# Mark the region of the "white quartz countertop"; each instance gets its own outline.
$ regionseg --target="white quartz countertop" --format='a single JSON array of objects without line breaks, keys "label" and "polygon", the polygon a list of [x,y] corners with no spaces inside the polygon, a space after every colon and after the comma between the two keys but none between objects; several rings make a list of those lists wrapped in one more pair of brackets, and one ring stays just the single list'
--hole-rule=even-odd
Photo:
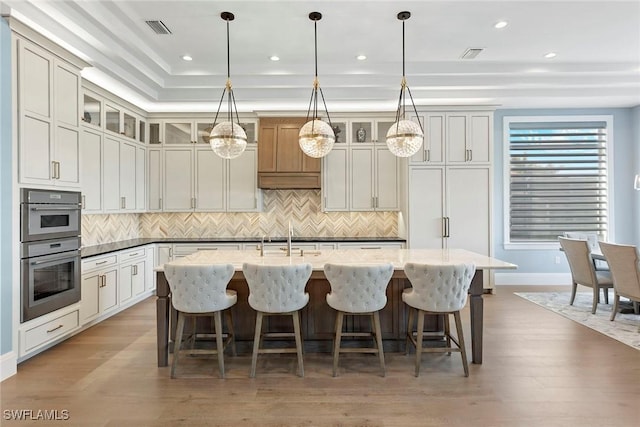
[{"label": "white quartz countertop", "polygon": [[[228,263],[232,264],[236,271],[241,271],[244,262],[265,265],[274,265],[310,263],[314,271],[321,271],[326,263],[345,264],[364,264],[389,262],[393,265],[395,270],[404,270],[404,263],[411,262],[442,265],[443,264],[472,263],[479,269],[516,269],[517,265],[497,259],[462,249],[333,249],[313,251],[294,252],[290,258],[284,252],[265,252],[264,256],[260,256],[259,250],[201,250],[190,255],[172,262],[180,264],[200,265],[205,264]],[[163,265],[156,267],[156,271],[163,271]]]}]

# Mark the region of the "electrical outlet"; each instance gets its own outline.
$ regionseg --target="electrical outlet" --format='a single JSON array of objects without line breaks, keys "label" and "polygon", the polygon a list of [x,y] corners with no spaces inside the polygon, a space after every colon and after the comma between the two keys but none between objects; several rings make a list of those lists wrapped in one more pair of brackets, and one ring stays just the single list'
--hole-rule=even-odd
[{"label": "electrical outlet", "polygon": [[561,257],[559,256],[555,256],[555,264],[560,264],[561,261]]}]

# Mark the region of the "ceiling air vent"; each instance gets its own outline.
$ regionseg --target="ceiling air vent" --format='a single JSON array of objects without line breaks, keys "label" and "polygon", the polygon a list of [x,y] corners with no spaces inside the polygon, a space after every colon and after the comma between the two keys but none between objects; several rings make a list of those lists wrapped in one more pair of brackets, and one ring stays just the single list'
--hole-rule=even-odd
[{"label": "ceiling air vent", "polygon": [[156,34],[171,34],[171,32],[168,28],[162,21],[156,20],[148,20],[144,22],[146,22]]},{"label": "ceiling air vent", "polygon": [[477,57],[484,49],[482,48],[469,48],[461,55],[461,59],[473,59]]}]

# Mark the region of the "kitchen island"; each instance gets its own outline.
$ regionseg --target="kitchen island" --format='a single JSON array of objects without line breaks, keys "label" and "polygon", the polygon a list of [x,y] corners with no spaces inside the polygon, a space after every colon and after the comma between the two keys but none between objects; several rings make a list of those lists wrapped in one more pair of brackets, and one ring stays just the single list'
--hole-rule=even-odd
[{"label": "kitchen island", "polygon": [[[234,318],[234,332],[238,341],[252,340],[255,324],[255,312],[248,304],[248,288],[241,268],[244,262],[268,265],[311,263],[313,271],[306,288],[310,296],[309,304],[302,310],[302,328],[305,341],[329,342],[333,338],[335,313],[326,303],[325,296],[331,289],[322,269],[326,263],[373,263],[390,262],[394,267],[394,273],[387,289],[388,303],[381,312],[381,321],[386,348],[391,341],[390,348],[399,351],[404,343],[406,331],[406,307],[401,298],[402,291],[410,285],[403,271],[406,262],[441,264],[474,263],[476,270],[469,292],[472,356],[473,363],[482,364],[483,346],[483,270],[506,269],[516,269],[516,265],[483,255],[460,249],[382,249],[364,250],[348,249],[340,250],[302,251],[288,256],[280,252],[261,254],[254,250],[231,250],[199,251],[176,262],[196,265],[218,263],[229,263],[234,265],[235,273],[228,287],[238,292],[238,303],[231,308]],[[163,266],[158,266],[156,270],[157,278],[157,366],[167,366],[170,342],[175,332],[175,311],[171,307],[169,286],[164,275]],[[272,330],[285,326],[279,323],[277,317],[267,326]],[[347,328],[359,329],[359,324],[350,324]]]}]

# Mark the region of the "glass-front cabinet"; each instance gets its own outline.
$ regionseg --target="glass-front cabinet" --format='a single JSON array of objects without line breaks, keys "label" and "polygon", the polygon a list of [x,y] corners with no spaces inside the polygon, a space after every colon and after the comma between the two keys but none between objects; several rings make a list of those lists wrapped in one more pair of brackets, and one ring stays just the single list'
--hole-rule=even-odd
[{"label": "glass-front cabinet", "polygon": [[105,108],[105,119],[106,121],[105,126],[106,130],[116,133],[120,134],[120,109],[106,103]]},{"label": "glass-front cabinet", "polygon": [[366,119],[357,119],[357,118],[350,121],[350,141],[352,144],[367,143],[385,143],[386,139],[386,135],[389,129],[394,122],[393,118],[385,118],[376,120]]},{"label": "glass-front cabinet", "polygon": [[137,131],[136,124],[137,119],[132,115],[128,114],[127,112],[123,112],[123,127],[122,134],[127,137],[134,139],[136,139],[136,135]]},{"label": "glass-front cabinet", "polygon": [[82,120],[85,124],[90,124],[94,126],[101,127],[102,111],[102,102],[98,99],[87,94],[84,94],[84,108]]},{"label": "glass-front cabinet", "polygon": [[[209,144],[209,140],[213,125],[213,120],[209,119],[192,120],[186,119],[166,119],[164,120],[151,120],[149,123],[149,145],[155,145],[174,146],[192,144],[198,145]],[[244,129],[247,136],[247,143],[252,144],[257,143],[257,121],[250,121],[246,120],[240,122],[240,126]]]}]

